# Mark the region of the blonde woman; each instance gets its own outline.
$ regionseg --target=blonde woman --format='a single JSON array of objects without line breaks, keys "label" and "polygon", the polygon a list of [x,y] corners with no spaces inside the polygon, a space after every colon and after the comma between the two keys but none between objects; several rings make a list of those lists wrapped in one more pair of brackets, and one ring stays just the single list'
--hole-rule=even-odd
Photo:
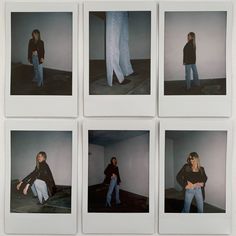
[{"label": "blonde woman", "polygon": [[47,157],[46,152],[42,151],[37,154],[36,159],[36,166],[33,172],[32,172],[28,175],[21,181],[17,184],[17,190],[23,191],[23,195],[27,195],[29,187],[31,187],[32,193],[33,191],[34,196],[38,198],[40,204],[44,205],[48,200],[49,198],[50,197],[54,195],[56,191],[56,187],[52,173],[47,163],[46,162]]},{"label": "blonde woman", "polygon": [[191,152],[188,157],[187,160],[187,164],[185,164],[179,172],[176,178],[178,182],[182,187],[185,193],[184,202],[184,206],[182,212],[183,213],[189,213],[190,211],[191,204],[194,197],[195,197],[198,211],[198,213],[203,213],[204,211],[204,196],[205,198],[204,190],[205,184],[207,180],[207,177],[204,169],[200,164],[200,160],[199,155],[195,152]]},{"label": "blonde woman", "polygon": [[193,73],[193,81],[196,86],[200,86],[199,76],[198,73],[196,63],[196,36],[194,32],[189,32],[187,36],[187,42],[183,50],[183,63],[185,66],[185,74],[186,86],[187,90],[191,88],[191,69]]}]

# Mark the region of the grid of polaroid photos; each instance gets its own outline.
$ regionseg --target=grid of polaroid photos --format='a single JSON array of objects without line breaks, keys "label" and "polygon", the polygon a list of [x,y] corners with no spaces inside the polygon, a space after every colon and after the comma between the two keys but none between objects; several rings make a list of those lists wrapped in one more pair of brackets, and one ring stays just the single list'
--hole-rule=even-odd
[{"label": "grid of polaroid photos", "polygon": [[82,2],[23,2],[17,1],[5,2],[6,65],[5,82],[5,139],[6,168],[5,185],[5,234],[46,234],[50,235],[115,234],[230,234],[232,225],[231,202],[232,125],[227,117],[231,117],[231,55],[232,3],[204,1],[200,4],[195,2],[119,1],[88,1]]}]

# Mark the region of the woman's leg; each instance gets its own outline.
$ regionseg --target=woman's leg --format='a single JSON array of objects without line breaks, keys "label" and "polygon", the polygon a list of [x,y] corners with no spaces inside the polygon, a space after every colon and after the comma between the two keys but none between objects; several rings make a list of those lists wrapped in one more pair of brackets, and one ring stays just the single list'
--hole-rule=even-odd
[{"label": "woman's leg", "polygon": [[201,188],[197,188],[196,190],[195,188],[195,197],[197,205],[198,213],[203,213],[204,202],[203,201],[202,189]]},{"label": "woman's leg", "polygon": [[40,86],[38,87],[43,86],[43,64],[39,64],[38,67],[38,78],[39,76],[38,82],[38,86]]},{"label": "woman's leg", "polygon": [[31,189],[33,193],[33,194],[36,198],[38,196],[37,193],[34,182],[31,187]]},{"label": "woman's leg", "polygon": [[34,55],[32,57],[32,62],[34,70],[34,76],[33,81],[38,83],[39,79],[38,68],[39,63],[38,60],[38,56]]},{"label": "woman's leg", "polygon": [[186,84],[186,88],[189,89],[191,88],[191,65],[187,64],[189,65],[185,65],[185,76]]},{"label": "woman's leg", "polygon": [[193,73],[193,81],[196,86],[200,86],[200,82],[197,69],[196,64],[192,64],[191,66]]},{"label": "woman's leg", "polygon": [[111,179],[109,187],[106,198],[106,202],[110,207],[111,205],[112,194],[114,189],[117,184],[117,179],[118,178],[115,177],[111,178]]},{"label": "woman's leg", "polygon": [[120,201],[119,190],[120,188],[118,184],[117,183],[115,187],[116,195],[116,204],[120,204],[121,202]]},{"label": "woman's leg", "polygon": [[34,182],[34,183],[37,193],[39,201],[42,205],[44,199],[44,201],[47,201],[49,197],[48,194],[47,186],[45,182],[45,181],[38,179],[37,178]]},{"label": "woman's leg", "polygon": [[194,189],[186,189],[185,192],[184,206],[182,212],[183,213],[188,213],[190,212],[190,208],[194,195]]},{"label": "woman's leg", "polygon": [[115,12],[110,11],[106,12],[106,59],[107,77],[107,81],[109,86],[112,86],[113,76],[113,71],[114,71],[120,83],[122,83],[124,79],[124,76],[119,64],[119,60],[120,54],[119,47],[120,37],[122,26],[122,12]]},{"label": "woman's leg", "polygon": [[134,72],[130,61],[129,41],[129,37],[128,20],[128,12],[124,12],[123,15],[123,20],[121,32],[120,41],[120,61],[119,59],[121,69],[122,69],[124,75],[127,76],[133,73]]}]

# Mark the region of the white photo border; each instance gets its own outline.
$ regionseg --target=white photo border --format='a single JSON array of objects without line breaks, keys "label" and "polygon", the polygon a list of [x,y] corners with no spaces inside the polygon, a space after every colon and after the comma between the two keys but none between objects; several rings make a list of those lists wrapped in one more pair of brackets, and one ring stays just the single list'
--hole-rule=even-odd
[{"label": "white photo border", "polygon": [[[231,99],[232,81],[231,83],[232,75],[232,13],[232,3],[228,2],[160,2],[159,7],[159,79],[159,116],[162,117],[213,117],[227,117],[231,115]],[[165,12],[169,11],[179,12],[203,11],[201,12],[216,11],[227,11],[226,41],[226,95],[164,95],[164,47],[165,17]]]},{"label": "white photo border", "polygon": [[[157,101],[156,97],[157,91],[156,85],[157,86],[156,80],[157,75],[156,71],[157,65],[157,58],[156,54],[157,48],[157,29],[156,22],[157,6],[156,2],[152,1],[105,1],[90,1],[84,3],[84,112],[85,116],[150,116],[152,117],[156,115],[157,111],[156,107]],[[150,95],[90,95],[89,92],[89,12],[91,11],[151,11],[151,44],[150,53],[151,57],[150,70]]]},{"label": "white photo border", "polygon": [[[156,136],[155,138],[156,130],[156,124],[154,119],[146,120],[124,120],[94,119],[92,120],[85,120],[83,123],[83,185],[82,210],[83,220],[82,225],[83,233],[126,234],[136,233],[139,234],[153,234],[154,230],[155,202],[154,196],[155,186],[155,176],[156,172],[155,167],[155,152]],[[149,213],[89,213],[88,210],[88,131],[90,130],[144,130],[149,131]]]},{"label": "white photo border", "polygon": [[[43,117],[76,117],[78,108],[77,105],[77,98],[78,90],[77,86],[78,76],[77,70],[78,66],[78,59],[77,61],[78,52],[77,48],[78,42],[78,5],[77,3],[62,1],[56,3],[52,2],[36,1],[31,0],[27,2],[5,2],[5,9],[6,20],[5,24],[6,30],[5,40],[6,38],[5,67],[5,113],[7,117],[36,117],[34,116]],[[72,60],[72,95],[65,96],[63,95],[11,95],[11,12],[72,12],[72,47],[73,51]]]},{"label": "white photo border", "polygon": [[[159,146],[160,156],[160,164],[159,168],[160,173],[159,188],[159,233],[162,234],[230,234],[231,230],[232,222],[232,170],[232,126],[230,121],[226,120],[219,120],[219,119],[212,121],[201,119],[164,119],[160,121],[159,131],[160,130]],[[187,130],[192,131],[226,131],[227,133],[226,167],[226,213],[219,213],[203,214],[193,213],[189,214],[175,213],[165,213],[164,207],[165,205],[165,191],[164,193],[165,185],[165,132],[174,130],[179,131],[183,131]]]},{"label": "white photo border", "polygon": [[[5,163],[5,232],[8,234],[75,234],[77,231],[77,191],[79,190],[77,186],[77,124],[76,120],[60,120],[62,119],[54,120],[32,120],[10,119],[5,122],[5,150],[6,152]],[[72,182],[71,205],[71,213],[67,214],[27,213],[10,213],[10,202],[11,190],[10,186],[11,178],[11,131],[72,131]]]}]

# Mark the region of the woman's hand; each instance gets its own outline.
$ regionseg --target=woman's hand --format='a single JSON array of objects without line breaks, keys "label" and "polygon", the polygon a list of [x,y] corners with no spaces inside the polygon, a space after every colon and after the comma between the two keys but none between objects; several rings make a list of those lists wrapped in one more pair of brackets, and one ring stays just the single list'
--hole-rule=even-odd
[{"label": "woman's hand", "polygon": [[44,58],[41,58],[40,61],[42,64],[44,62]]},{"label": "woman's hand", "polygon": [[194,185],[197,187],[203,187],[204,185],[204,183],[203,182],[199,182]]},{"label": "woman's hand", "polygon": [[21,180],[21,182],[17,184],[16,189],[19,190],[21,185],[22,185],[23,182]]},{"label": "woman's hand", "polygon": [[30,185],[28,183],[23,190],[23,194],[26,195],[27,195],[28,189]]},{"label": "woman's hand", "polygon": [[111,177],[112,178],[118,177],[116,175],[116,174],[113,173]]},{"label": "woman's hand", "polygon": [[186,184],[185,189],[193,189],[194,188],[194,184],[190,183],[192,182],[187,181],[187,186]]}]

